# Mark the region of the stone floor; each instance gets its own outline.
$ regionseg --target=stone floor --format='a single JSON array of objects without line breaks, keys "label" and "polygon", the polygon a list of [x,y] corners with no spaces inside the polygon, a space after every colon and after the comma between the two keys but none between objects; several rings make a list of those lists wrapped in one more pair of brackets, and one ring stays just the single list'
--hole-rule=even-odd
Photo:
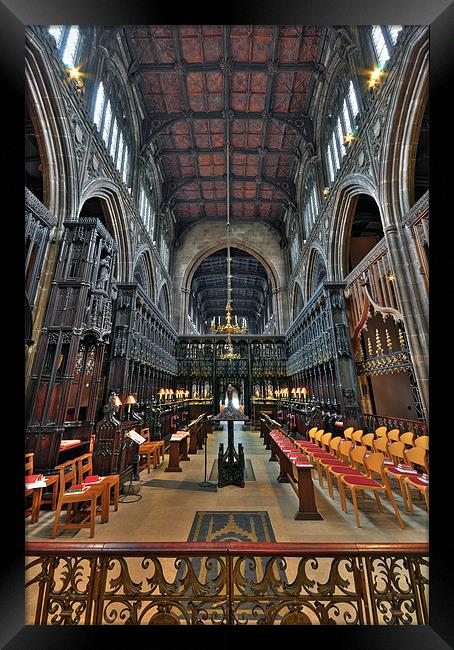
[{"label": "stone floor", "polygon": [[[361,528],[356,527],[351,501],[348,496],[348,515],[342,512],[337,492],[334,500],[330,499],[326,486],[320,490],[318,480],[314,481],[317,508],[323,517],[323,521],[296,521],[293,517],[297,509],[297,498],[291,486],[277,482],[278,464],[269,462],[270,451],[266,451],[258,431],[243,432],[236,426],[235,443],[243,442],[245,457],[251,460],[256,481],[246,481],[245,488],[229,486],[220,489],[200,487],[199,483],[204,480],[204,454],[201,450],[187,462],[181,462],[182,473],[164,473],[168,460],[167,454],[164,464],[149,473],[141,471],[141,499],[133,502],[134,496],[128,496],[115,513],[111,508],[108,524],[96,524],[95,536],[90,540],[88,529],[77,531],[62,531],[54,541],[126,542],[131,541],[186,541],[197,510],[268,511],[276,539],[276,542],[428,542],[428,515],[423,505],[423,500],[415,499],[415,514],[405,514],[399,489],[392,490],[407,529],[400,529],[389,502],[383,497],[384,512],[380,513],[372,496],[359,500]],[[42,510],[38,524],[32,524],[26,519],[26,539],[30,541],[49,541],[54,516],[52,512]],[[226,425],[223,431],[215,432],[208,437],[207,475],[209,475],[221,441],[227,442]]]}]

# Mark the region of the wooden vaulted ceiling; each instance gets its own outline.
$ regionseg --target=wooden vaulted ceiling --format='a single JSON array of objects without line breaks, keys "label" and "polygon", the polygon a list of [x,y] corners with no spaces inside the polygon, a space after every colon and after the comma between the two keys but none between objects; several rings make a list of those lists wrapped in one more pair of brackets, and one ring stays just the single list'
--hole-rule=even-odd
[{"label": "wooden vaulted ceiling", "polygon": [[[245,316],[250,320],[255,321],[261,313],[269,288],[269,282],[266,270],[256,258],[245,252],[233,247],[231,251],[231,286],[232,290],[231,297],[233,313],[240,317]],[[210,319],[214,316],[225,317],[225,308],[227,301],[227,249],[224,248],[206,258],[200,265],[194,275],[191,286],[204,319]]]},{"label": "wooden vaulted ceiling", "polygon": [[147,116],[143,122],[142,139],[143,149],[151,148],[165,176],[163,206],[172,210],[180,230],[200,219],[226,219],[226,146],[227,128],[230,134],[230,212],[232,220],[260,220],[279,227],[286,206],[296,204],[294,175],[305,146],[313,141],[312,124],[308,114],[310,102],[317,76],[323,70],[319,60],[325,28],[313,26],[220,26],[151,26],[126,26],[126,36],[133,62],[130,69],[130,79],[138,85],[146,106]]}]

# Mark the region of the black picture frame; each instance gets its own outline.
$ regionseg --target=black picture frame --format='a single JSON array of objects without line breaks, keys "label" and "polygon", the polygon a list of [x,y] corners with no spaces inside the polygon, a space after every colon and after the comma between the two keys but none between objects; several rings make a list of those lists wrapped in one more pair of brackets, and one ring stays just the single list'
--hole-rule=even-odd
[{"label": "black picture frame", "polygon": [[[398,627],[375,626],[356,628],[336,627],[293,629],[294,641],[307,644],[333,641],[340,647],[376,649],[381,648],[443,649],[454,646],[452,615],[454,601],[452,582],[447,576],[451,559],[449,537],[445,528],[450,512],[448,476],[451,472],[444,469],[443,434],[450,434],[449,380],[440,379],[435,363],[439,357],[446,363],[450,332],[441,322],[440,313],[449,302],[449,278],[439,260],[448,255],[446,229],[451,210],[449,163],[444,164],[442,156],[452,129],[449,118],[449,86],[452,82],[454,7],[450,0],[402,0],[398,3],[378,3],[371,0],[321,0],[314,4],[304,0],[231,2],[222,6],[218,3],[206,7],[189,5],[177,10],[174,4],[159,3],[156,7],[148,0],[99,0],[95,4],[86,0],[76,2],[56,0],[3,0],[0,10],[1,39],[3,54],[2,69],[4,81],[2,103],[8,114],[3,120],[3,135],[10,134],[11,145],[2,144],[7,158],[9,174],[3,188],[4,199],[12,197],[12,207],[4,215],[4,236],[18,238],[15,256],[4,270],[4,310],[13,315],[15,304],[22,305],[22,295],[10,278],[22,277],[22,222],[19,216],[23,209],[23,181],[24,24],[247,24],[430,24],[430,175],[431,209],[438,225],[430,229],[437,262],[431,263],[431,431],[440,434],[440,448],[432,447],[431,470],[436,479],[431,484],[430,546],[430,626]],[[11,650],[33,647],[45,650],[82,647],[102,647],[110,642],[114,648],[140,641],[156,642],[156,627],[152,637],[144,628],[127,627],[63,628],[24,626],[24,532],[22,514],[23,423],[17,417],[14,395],[23,395],[23,367],[19,364],[4,361],[3,372],[9,383],[4,389],[3,462],[11,472],[10,480],[3,484],[3,538],[2,567],[0,623],[0,645]],[[190,642],[191,634],[206,636],[206,640],[231,639],[240,634],[246,643],[257,641],[257,628],[252,638],[249,629],[187,628],[164,632],[162,638],[168,642]],[[17,342],[16,359],[23,332],[20,319],[4,317],[7,330],[6,348]],[[272,643],[282,643],[282,629],[262,629]],[[2,255],[9,245],[4,238]]]}]

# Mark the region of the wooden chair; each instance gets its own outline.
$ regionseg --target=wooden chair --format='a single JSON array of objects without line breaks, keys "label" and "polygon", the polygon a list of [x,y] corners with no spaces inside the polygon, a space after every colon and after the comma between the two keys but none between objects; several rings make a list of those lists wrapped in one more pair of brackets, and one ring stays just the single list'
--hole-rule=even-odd
[{"label": "wooden chair", "polygon": [[339,457],[339,448],[344,439],[339,436],[331,439],[329,444],[331,452],[329,456],[320,456],[314,457],[317,463],[320,487],[323,487],[323,469],[327,479],[328,489],[331,497],[334,498],[328,468],[336,466],[344,466],[344,462]]},{"label": "wooden chair", "polygon": [[417,447],[422,448],[427,451],[429,451],[429,436],[427,435],[423,435],[415,438],[414,442],[414,446]]},{"label": "wooden chair", "polygon": [[[405,478],[409,475],[408,470],[413,471],[409,467],[405,467],[406,461],[404,453],[405,447],[404,443],[400,441],[388,444],[388,453],[394,465],[384,465],[384,471],[387,476],[398,481],[405,510],[409,511],[407,503],[405,483]],[[417,470],[413,470],[415,474]]]},{"label": "wooden chair", "polygon": [[[31,523],[37,523],[39,519],[39,515],[43,488],[37,488],[29,489],[25,488],[25,498],[32,497],[31,505],[25,508],[25,517],[31,516]],[[25,456],[25,476],[29,476],[33,475],[33,463],[34,453],[27,453]]]},{"label": "wooden chair", "polygon": [[[330,431],[319,436],[320,440],[321,448],[317,449],[309,450],[308,453],[311,460],[315,465],[318,459],[328,458],[332,458],[332,452],[329,446],[332,435]],[[323,488],[323,482],[322,475],[320,469],[318,471],[320,488]],[[319,433],[317,431],[317,436]]]},{"label": "wooden chair", "polygon": [[[364,457],[364,463],[368,472],[368,476],[348,475],[340,476],[340,486],[342,495],[341,502],[345,508],[344,512],[347,512],[346,505],[345,490],[349,489],[351,493],[357,526],[361,527],[359,516],[357,498],[357,491],[371,490],[377,502],[378,507],[381,512],[383,511],[379,495],[379,492],[383,492],[389,499],[393,507],[398,522],[401,529],[406,529],[398,510],[384,470],[384,455],[381,453],[375,453]],[[381,483],[371,478],[377,473],[381,478]],[[352,450],[351,455],[353,460],[355,452],[359,447]]]},{"label": "wooden chair", "polygon": [[26,453],[25,456],[25,475],[32,475],[33,473],[33,463],[34,453]]},{"label": "wooden chair", "polygon": [[150,431],[148,427],[146,427],[141,429],[140,435],[145,438],[148,443],[150,440]]},{"label": "wooden chair", "polygon": [[154,468],[161,464],[165,459],[165,440],[159,440],[150,442],[151,450],[153,454],[153,464]]},{"label": "wooden chair", "polygon": [[312,427],[308,432],[309,439],[312,440],[314,435],[317,430],[317,427]]},{"label": "wooden chair", "polygon": [[410,447],[414,446],[414,433],[410,431],[409,431],[402,433],[400,437],[400,442],[401,442],[405,443],[403,444]]},{"label": "wooden chair", "polygon": [[343,431],[345,440],[352,440],[352,434],[354,430],[353,426],[348,428]]},{"label": "wooden chair", "polygon": [[368,450],[366,454],[372,453],[374,450],[374,445],[375,435],[372,431],[372,433],[364,434],[361,439],[361,445],[365,446]]},{"label": "wooden chair", "polygon": [[383,436],[376,438],[373,442],[373,447],[375,451],[379,453],[383,453],[386,460],[389,460],[389,464],[392,464],[392,462],[389,458],[388,449],[388,442],[387,437]]},{"label": "wooden chair", "polygon": [[410,488],[413,487],[422,493],[424,497],[427,511],[429,511],[429,481],[427,459],[426,451],[422,446],[418,446],[405,451],[405,456],[407,463],[411,464],[416,470],[416,466],[423,468],[424,472],[422,475],[418,473],[415,475],[407,475],[405,478],[405,484],[408,504],[410,512],[414,512]]},{"label": "wooden chair", "polygon": [[[113,474],[101,477],[103,478],[102,485],[106,485],[107,483],[110,497],[110,504],[114,506],[114,510],[118,512],[119,496],[119,474]],[[77,467],[77,477],[79,483],[83,483],[86,477],[93,475],[92,453],[88,453],[81,456],[76,459]]]},{"label": "wooden chair", "polygon": [[[69,493],[65,490],[76,484],[76,461],[75,459],[59,465],[60,477],[60,482],[59,495],[51,537],[54,539],[59,529],[73,529],[90,528],[90,537],[93,537],[95,532],[95,519],[97,514],[101,514],[101,521],[104,521],[104,513],[101,507],[101,511],[97,512],[97,501],[99,497],[102,501],[102,492],[91,487],[79,493]],[[64,524],[59,522],[60,516],[64,505],[68,506]],[[89,506],[84,509],[77,509],[82,505]]]},{"label": "wooden chair", "polygon": [[398,429],[393,429],[387,432],[388,443],[389,442],[398,442],[400,438],[400,430]]},{"label": "wooden chair", "polygon": [[359,429],[361,430],[357,430],[352,433],[352,439],[355,443],[358,446],[362,444],[361,439],[362,441],[363,434],[363,430]]},{"label": "wooden chair", "polygon": [[375,436],[378,438],[383,437],[387,438],[387,427],[385,426],[379,426],[375,431]]},{"label": "wooden chair", "polygon": [[[355,448],[352,440],[346,440],[340,444],[338,450],[339,462],[330,464],[327,468],[328,469],[327,480],[329,493],[332,499],[335,496],[332,488],[332,477],[336,477],[339,494],[342,502],[342,497],[343,498],[340,485],[340,477],[344,475],[363,475],[357,466],[359,462],[365,454],[367,448],[360,446]],[[356,449],[355,464],[352,461],[351,452]]]},{"label": "wooden chair", "polygon": [[319,448],[321,448],[321,439],[324,434],[324,430],[322,429],[318,429],[320,430],[317,430],[314,436],[315,443],[316,443]]},{"label": "wooden chair", "polygon": [[315,435],[318,430],[318,428],[317,427],[313,427],[309,432],[309,439],[310,441],[315,443]]}]

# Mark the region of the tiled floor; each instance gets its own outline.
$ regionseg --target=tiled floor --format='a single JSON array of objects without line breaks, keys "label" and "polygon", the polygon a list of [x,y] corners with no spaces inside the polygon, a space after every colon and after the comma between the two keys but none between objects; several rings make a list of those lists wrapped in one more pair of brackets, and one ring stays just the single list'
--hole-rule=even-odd
[{"label": "tiled floor", "polygon": [[[393,491],[406,528],[400,529],[387,498],[381,499],[385,512],[380,513],[372,496],[360,501],[361,528],[356,528],[351,501],[348,496],[348,515],[342,512],[337,492],[333,501],[329,496],[327,488],[319,489],[318,480],[314,481],[317,505],[323,521],[295,521],[293,517],[297,509],[297,498],[290,485],[276,482],[279,464],[269,462],[270,451],[266,451],[258,431],[243,432],[237,427],[235,443],[242,442],[246,458],[251,460],[256,480],[246,482],[245,488],[229,486],[220,489],[199,487],[199,483],[204,480],[204,455],[201,451],[188,462],[181,463],[182,473],[164,473],[168,460],[167,454],[164,464],[149,474],[145,471],[140,474],[142,500],[134,502],[132,496],[120,504],[118,512],[111,510],[108,524],[97,523],[95,536],[91,541],[99,542],[118,541],[187,541],[196,510],[266,510],[269,514],[276,539],[279,542],[428,542],[428,515],[421,500],[415,499],[415,514],[405,514],[398,489]],[[39,523],[32,525],[26,520],[26,538],[31,541],[49,540],[54,516],[50,511],[41,511]],[[224,430],[208,436],[207,475],[217,457],[219,442],[227,443],[226,426]],[[88,528],[81,531],[62,531],[54,541],[90,541]]]}]

